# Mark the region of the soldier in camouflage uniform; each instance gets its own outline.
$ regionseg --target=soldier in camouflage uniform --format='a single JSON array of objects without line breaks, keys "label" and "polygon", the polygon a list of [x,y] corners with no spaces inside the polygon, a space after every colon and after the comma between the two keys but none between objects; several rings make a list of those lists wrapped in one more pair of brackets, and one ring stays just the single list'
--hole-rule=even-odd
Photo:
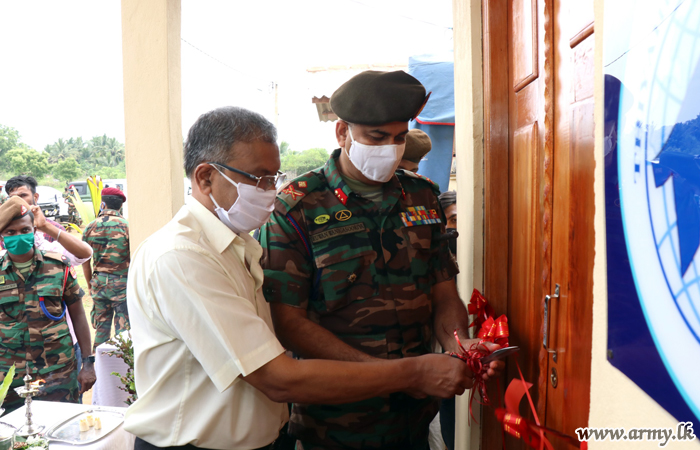
[{"label": "soldier in camouflage uniform", "polygon": [[[69,266],[67,258],[59,254],[40,251],[34,244],[34,217],[27,203],[19,197],[11,197],[0,209],[0,234],[7,250],[0,253],[0,367],[3,376],[14,363],[17,370],[11,388],[21,386],[27,365],[34,377],[45,381],[37,400],[76,402],[79,394],[91,388],[95,381],[94,366],[88,361],[91,354],[90,333],[82,303],[83,292],[77,283],[75,271]],[[85,359],[77,380],[73,375],[77,365],[65,313],[66,309],[70,311],[73,326]],[[25,402],[10,388],[3,406],[8,412],[21,406]]]},{"label": "soldier in camouflage uniform", "polygon": [[81,225],[82,221],[78,213],[73,200],[72,196],[73,194],[71,190],[74,186],[68,186],[64,188],[64,192],[62,195],[66,204],[68,205],[68,210],[69,222],[74,223],[77,225]]},{"label": "soldier in camouflage uniform", "polygon": [[[265,280],[263,292],[270,304],[276,333],[282,344],[300,357],[363,361],[408,358],[430,353],[433,333],[447,351],[457,351],[453,331],[458,329],[467,345],[468,314],[457,294],[454,278],[459,271],[444,239],[444,218],[437,199],[440,190],[432,181],[408,171],[395,171],[401,159],[409,120],[416,116],[427,100],[422,84],[405,72],[369,72],[354,77],[334,93],[330,105],[340,119],[335,128],[340,147],[325,165],[291,181],[279,192],[272,217],[261,231]],[[417,399],[402,392],[344,405],[320,405],[294,404],[289,429],[304,449],[427,449],[428,426],[439,408],[435,398]]]},{"label": "soldier in camouflage uniform", "polygon": [[86,227],[82,238],[93,248],[94,270],[89,260],[83,264],[83,270],[90,287],[93,304],[91,319],[96,332],[94,346],[96,347],[110,339],[112,321],[114,320],[115,334],[125,330],[129,325],[126,297],[127,274],[130,261],[129,233],[128,222],[119,212],[126,198],[122,191],[116,188],[105,188],[102,192],[102,209],[98,217]]}]

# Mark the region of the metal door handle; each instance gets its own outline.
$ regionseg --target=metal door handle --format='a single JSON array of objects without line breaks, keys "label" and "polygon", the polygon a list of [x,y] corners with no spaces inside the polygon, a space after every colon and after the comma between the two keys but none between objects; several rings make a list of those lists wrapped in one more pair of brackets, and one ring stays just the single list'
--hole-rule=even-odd
[{"label": "metal door handle", "polygon": [[548,336],[549,326],[548,321],[550,300],[553,299],[559,298],[560,287],[557,283],[555,286],[555,291],[553,295],[546,295],[544,301],[544,327],[543,346],[548,353],[553,353],[556,363],[556,358],[557,350],[548,348]]}]

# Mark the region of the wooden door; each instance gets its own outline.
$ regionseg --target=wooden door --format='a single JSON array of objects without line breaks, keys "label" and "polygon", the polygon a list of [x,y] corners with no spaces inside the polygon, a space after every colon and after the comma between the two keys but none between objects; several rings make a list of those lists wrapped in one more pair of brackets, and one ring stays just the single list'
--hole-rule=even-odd
[{"label": "wooden door", "polygon": [[[593,0],[483,0],[484,48],[485,167],[485,268],[484,293],[499,314],[508,314],[512,344],[522,347],[518,360],[526,379],[534,384],[531,393],[541,421],[553,428],[574,436],[574,428],[587,425],[589,404],[592,295],[593,236]],[[503,449],[501,427],[487,408],[483,416],[482,449]],[[556,284],[560,286],[560,298],[552,299],[548,323],[550,353],[543,347],[545,294],[554,294]],[[504,382],[519,376],[515,364],[509,364]],[[506,448],[524,448],[523,444],[506,436]],[[567,444],[553,440],[555,447],[566,448]]]}]

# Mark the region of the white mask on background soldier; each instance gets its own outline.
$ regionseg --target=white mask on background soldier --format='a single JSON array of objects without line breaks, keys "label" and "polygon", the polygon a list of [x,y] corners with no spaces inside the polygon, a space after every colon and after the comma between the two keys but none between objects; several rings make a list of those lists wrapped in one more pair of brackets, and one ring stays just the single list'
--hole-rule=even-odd
[{"label": "white mask on background soldier", "polygon": [[222,176],[237,188],[238,192],[238,198],[227,212],[219,205],[211,194],[209,195],[215,206],[215,210],[221,221],[237,234],[246,234],[262,226],[268,219],[274,209],[274,201],[276,197],[276,190],[272,189],[264,191],[259,189],[255,186],[241,183],[237,183],[227,176],[220,170],[216,166],[212,165]]},{"label": "white mask on background soldier", "polygon": [[351,141],[351,145],[348,151],[348,156],[353,165],[366,177],[371,180],[384,183],[390,180],[394,174],[402,158],[405,148],[405,144],[373,145],[368,145],[357,142],[353,137],[350,125],[348,125],[348,131]]}]

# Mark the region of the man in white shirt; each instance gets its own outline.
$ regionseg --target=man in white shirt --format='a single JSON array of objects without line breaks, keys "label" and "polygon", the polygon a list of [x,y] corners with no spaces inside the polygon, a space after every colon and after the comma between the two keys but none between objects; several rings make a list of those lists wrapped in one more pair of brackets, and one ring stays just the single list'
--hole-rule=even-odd
[{"label": "man in white shirt", "polygon": [[[249,449],[270,448],[288,419],[287,401],[339,404],[400,391],[419,397],[431,396],[449,398],[472,387],[473,375],[461,360],[438,354],[397,360],[367,363],[315,360],[298,361],[287,357],[273,332],[269,309],[261,291],[263,272],[259,262],[263,250],[248,233],[264,223],[272,211],[280,162],[274,126],[259,114],[229,106],[202,115],[190,130],[185,147],[185,170],[192,183],[192,197],[167,225],[146,240],[135,252],[129,272],[127,295],[135,354],[135,378],[138,400],[126,411],[125,428],[137,436],[135,450],[162,448]],[[492,376],[502,369],[502,363],[493,363],[485,376]]]}]

